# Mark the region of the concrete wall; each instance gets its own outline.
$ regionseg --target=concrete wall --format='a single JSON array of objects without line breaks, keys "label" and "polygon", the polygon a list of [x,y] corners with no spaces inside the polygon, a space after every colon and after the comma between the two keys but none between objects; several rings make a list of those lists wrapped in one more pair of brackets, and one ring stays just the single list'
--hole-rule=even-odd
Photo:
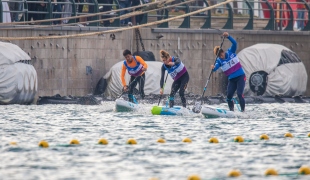
[{"label": "concrete wall", "polygon": [[[158,53],[160,49],[166,49],[173,55],[178,55],[183,60],[189,71],[191,79],[188,88],[188,90],[195,93],[202,93],[203,88],[210,72],[210,65],[214,63],[215,57],[213,50],[214,46],[219,46],[221,42],[219,30],[198,30],[176,29],[154,29],[151,31],[143,31],[143,37],[146,37],[150,40],[144,40],[146,49],[150,49],[155,53],[156,59],[160,59]],[[238,48],[237,52],[249,46],[259,43],[272,43],[284,45],[297,53],[305,65],[307,70],[310,66],[310,50],[309,52],[310,38],[310,32],[297,32],[275,31],[266,31],[226,30],[238,41]],[[206,95],[215,95],[220,92],[224,92],[226,88],[225,80],[227,79],[223,73],[214,73],[210,82],[209,83]],[[310,71],[308,71],[308,77],[307,88],[307,92],[305,95],[310,96]],[[229,48],[231,44],[227,39],[222,47],[225,49]],[[158,40],[155,37],[161,33],[164,37]],[[179,39],[180,48],[178,48],[178,38]]]},{"label": "concrete wall", "polygon": [[[117,62],[123,59],[122,53],[124,49],[136,50],[134,30],[123,31],[115,34],[116,39],[112,40],[109,34],[78,38],[47,40],[24,40],[12,41],[12,43],[19,45],[25,52],[29,53],[33,60],[33,64],[38,74],[38,96],[50,96],[55,94],[80,96],[92,93],[99,79]],[[157,60],[159,60],[159,50],[164,49],[170,52],[171,55],[178,55],[184,62],[190,74],[190,82],[188,88],[189,91],[200,94],[210,72],[210,65],[214,63],[213,47],[221,42],[218,30],[198,30],[176,29],[157,29],[143,28],[141,33],[146,50],[152,51],[155,55]],[[259,43],[274,43],[281,44],[295,51],[303,61],[307,70],[310,65],[309,54],[310,36],[309,32],[260,31],[236,31],[230,30],[229,32],[239,43],[238,52],[246,47]],[[84,28],[72,27],[67,29],[27,30],[1,30],[0,35],[5,37],[32,36],[55,34],[74,34],[97,31],[104,31],[108,28],[97,28],[86,27]],[[224,75],[221,73],[214,73],[210,82],[206,95],[215,95],[224,89],[222,80]],[[93,70],[92,75],[86,75],[86,66],[91,66]],[[224,44],[224,49],[228,48],[230,45],[227,40]],[[308,90],[306,95],[310,95],[310,83],[308,83]],[[161,33],[164,37],[159,39],[155,37]]]}]

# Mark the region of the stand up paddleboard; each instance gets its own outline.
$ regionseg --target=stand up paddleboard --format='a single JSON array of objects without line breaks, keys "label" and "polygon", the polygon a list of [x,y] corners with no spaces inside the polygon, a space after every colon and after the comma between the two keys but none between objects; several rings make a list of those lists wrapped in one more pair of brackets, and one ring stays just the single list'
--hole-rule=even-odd
[{"label": "stand up paddleboard", "polygon": [[171,108],[170,108],[166,106],[153,106],[153,108],[151,110],[152,114],[155,115],[185,115],[190,113],[191,115],[193,112],[181,106],[175,106]]},{"label": "stand up paddleboard", "polygon": [[202,106],[201,113],[203,115],[207,118],[217,118],[221,117],[226,118],[232,118],[236,117],[235,113],[233,111],[229,111],[224,109],[211,107],[212,106]]},{"label": "stand up paddleboard", "polygon": [[140,108],[142,107],[138,104],[132,103],[128,101],[126,101],[122,99],[117,99],[115,102],[115,111],[118,112],[122,112],[135,111],[139,109]]}]

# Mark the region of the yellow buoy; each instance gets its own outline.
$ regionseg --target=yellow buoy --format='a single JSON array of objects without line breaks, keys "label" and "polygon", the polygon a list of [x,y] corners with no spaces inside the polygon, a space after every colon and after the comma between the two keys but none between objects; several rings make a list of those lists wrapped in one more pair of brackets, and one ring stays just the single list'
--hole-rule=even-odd
[{"label": "yellow buoy", "polygon": [[70,144],[75,145],[81,144],[80,143],[77,139],[73,139],[70,141]]},{"label": "yellow buoy", "polygon": [[310,133],[308,133],[308,137],[310,137]]},{"label": "yellow buoy", "polygon": [[99,139],[98,144],[107,145],[108,144],[108,140],[104,138],[100,138],[102,139]]},{"label": "yellow buoy", "polygon": [[219,143],[219,140],[215,137],[211,137],[209,140],[210,143]]},{"label": "yellow buoy", "polygon": [[184,138],[182,142],[189,143],[191,143],[193,141],[189,138]]},{"label": "yellow buoy", "polygon": [[299,174],[306,175],[310,175],[310,168],[306,166],[301,166],[298,172]]},{"label": "yellow buoy", "polygon": [[166,142],[165,139],[161,138],[160,138],[156,141],[159,143],[165,143]]},{"label": "yellow buoy", "polygon": [[10,145],[17,145],[17,142],[10,142]]},{"label": "yellow buoy", "polygon": [[137,141],[135,139],[131,138],[127,140],[127,144],[137,144]]},{"label": "yellow buoy", "polygon": [[288,133],[285,133],[284,137],[288,137],[293,138],[293,135],[291,133],[287,132]]},{"label": "yellow buoy", "polygon": [[278,174],[276,170],[271,168],[269,170],[268,168],[265,172],[265,176],[277,176]]},{"label": "yellow buoy", "polygon": [[232,170],[228,173],[228,177],[237,177],[241,175],[241,172],[238,170]]},{"label": "yellow buoy", "polygon": [[38,145],[40,147],[44,148],[48,148],[49,146],[48,142],[44,141],[40,141]]},{"label": "yellow buoy", "polygon": [[186,179],[189,180],[201,180],[201,178],[197,175],[191,175]]},{"label": "yellow buoy", "polygon": [[244,142],[244,140],[242,136],[237,136],[234,138],[234,142]]},{"label": "yellow buoy", "polygon": [[260,137],[261,140],[269,140],[269,138],[267,134],[262,134]]}]

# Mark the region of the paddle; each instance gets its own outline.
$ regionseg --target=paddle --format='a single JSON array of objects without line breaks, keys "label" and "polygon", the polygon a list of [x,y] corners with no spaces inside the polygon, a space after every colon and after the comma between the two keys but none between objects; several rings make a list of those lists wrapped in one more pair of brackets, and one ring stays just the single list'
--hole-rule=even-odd
[{"label": "paddle", "polygon": [[[201,104],[200,102],[196,102],[192,110],[192,111],[196,113],[200,113],[202,106],[201,106],[203,103],[203,97],[208,85],[208,83],[210,79],[213,72],[213,69],[212,69],[209,75],[205,86],[201,97]],[[222,48],[223,42],[224,44],[225,37],[222,37],[222,41],[220,45],[220,47],[218,51],[215,59],[214,64],[214,66],[219,55],[219,53]]]},{"label": "paddle", "polygon": [[[129,83],[131,84],[128,85],[128,88],[131,88],[129,87],[133,84],[132,83],[136,81],[137,77],[140,77],[138,76],[136,77],[135,77],[133,81]],[[125,92],[123,89],[121,95],[116,99],[119,99]]]},{"label": "paddle", "polygon": [[[165,87],[168,76],[168,73],[167,73],[163,87],[163,91],[164,91],[164,87]],[[162,94],[161,93],[159,100],[158,105],[158,107],[162,98]]]}]

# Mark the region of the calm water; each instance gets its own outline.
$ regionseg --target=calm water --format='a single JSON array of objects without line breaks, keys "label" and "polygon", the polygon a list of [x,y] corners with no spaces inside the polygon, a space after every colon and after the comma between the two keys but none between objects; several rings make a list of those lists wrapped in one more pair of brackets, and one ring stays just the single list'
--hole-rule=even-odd
[{"label": "calm water", "polygon": [[[153,116],[149,111],[152,105],[146,105],[146,111],[134,113],[119,113],[113,112],[113,102],[107,102],[99,106],[62,105],[24,106],[15,105],[5,106],[0,106],[0,133],[1,137],[0,168],[0,179],[94,179],[117,180],[146,180],[152,177],[168,180],[186,180],[189,175],[197,174],[203,179],[225,178],[230,170],[237,169],[241,171],[243,179],[266,179],[263,175],[267,168],[275,168],[280,173],[296,173],[301,165],[310,166],[310,138],[306,138],[310,130],[310,104],[264,104],[247,106],[247,113],[252,117],[237,119],[205,119],[198,115],[180,116]],[[78,139],[82,145],[70,147],[64,146],[74,138]],[[37,147],[40,140],[45,140],[49,142],[50,147],[46,149]],[[246,143],[233,143],[233,138],[238,135],[244,136]],[[110,143],[105,146],[96,144],[99,138],[107,138]],[[218,137],[220,144],[208,144],[209,137]],[[136,138],[138,145],[126,145],[127,138]],[[264,133],[269,134],[270,141],[260,141],[259,136]],[[190,137],[193,142],[189,144],[181,143],[184,137]],[[283,175],[273,179],[291,179],[297,176],[291,176]],[[155,143],[160,136],[168,141],[164,144]],[[282,136],[287,132],[291,132],[295,137],[288,139]],[[310,179],[310,176],[303,176],[298,179]],[[17,145],[8,145],[14,141]],[[225,104],[219,106],[227,108]]]}]

